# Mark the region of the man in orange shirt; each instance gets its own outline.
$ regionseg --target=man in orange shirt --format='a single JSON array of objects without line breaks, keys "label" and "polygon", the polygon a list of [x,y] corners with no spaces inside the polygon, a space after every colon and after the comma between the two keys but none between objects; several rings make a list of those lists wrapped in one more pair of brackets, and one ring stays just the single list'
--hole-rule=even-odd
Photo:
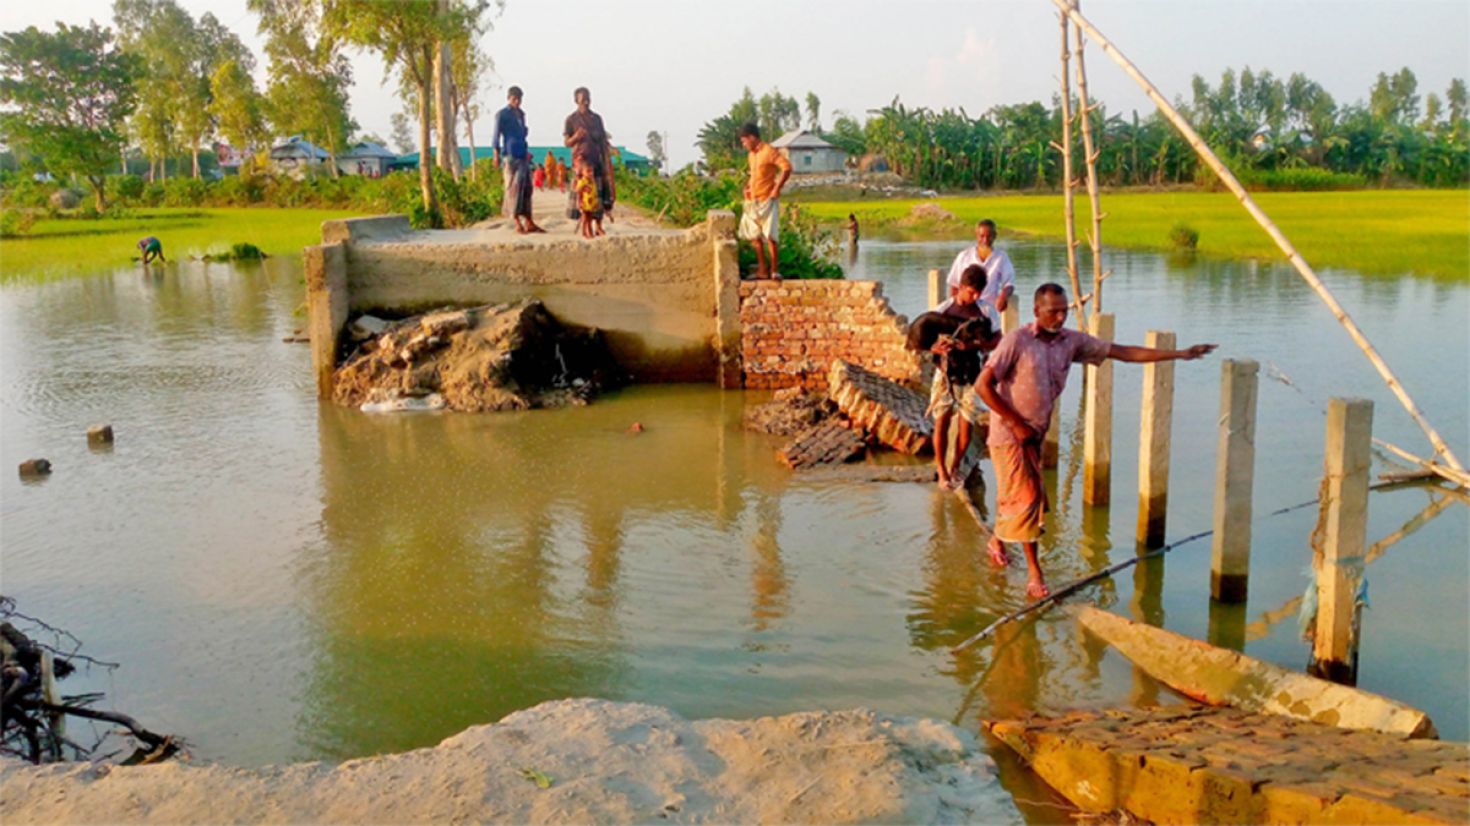
[{"label": "man in orange shirt", "polygon": [[745,200],[740,228],[741,236],[752,241],[757,257],[756,279],[772,278],[778,280],[779,197],[782,188],[790,176],[792,167],[789,161],[780,151],[761,140],[758,127],[753,123],[746,123],[739,128],[739,140],[748,153],[749,180],[744,189]]}]

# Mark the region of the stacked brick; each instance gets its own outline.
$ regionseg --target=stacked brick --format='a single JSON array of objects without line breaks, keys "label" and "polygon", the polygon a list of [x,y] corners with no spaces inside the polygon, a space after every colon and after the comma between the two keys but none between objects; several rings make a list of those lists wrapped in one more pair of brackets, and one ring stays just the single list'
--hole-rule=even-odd
[{"label": "stacked brick", "polygon": [[918,393],[860,366],[839,360],[832,363],[829,373],[829,395],[838,408],[854,425],[867,431],[872,438],[896,450],[910,454],[918,453],[928,446],[933,430],[933,424],[926,414],[926,399]]},{"label": "stacked brick", "polygon": [[849,428],[842,421],[829,419],[813,425],[797,435],[791,443],[777,451],[777,457],[780,462],[793,470],[797,470],[820,465],[844,462],[866,451],[866,440],[861,432]]},{"label": "stacked brick", "polygon": [[903,383],[917,383],[922,376],[919,355],[905,349],[907,319],[892,310],[878,282],[837,280],[749,281],[740,285],[741,348],[745,388],[772,389],[799,386],[822,391],[828,387],[830,366],[838,359],[859,365],[879,375]]}]

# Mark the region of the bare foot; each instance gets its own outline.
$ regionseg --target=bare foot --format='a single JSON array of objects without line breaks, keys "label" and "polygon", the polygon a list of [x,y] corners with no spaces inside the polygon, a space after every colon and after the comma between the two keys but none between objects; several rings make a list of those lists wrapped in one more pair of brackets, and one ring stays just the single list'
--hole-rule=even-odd
[{"label": "bare foot", "polygon": [[992,537],[987,546],[989,557],[991,564],[997,567],[1005,567],[1009,565],[1010,559],[1003,543],[996,538]]},{"label": "bare foot", "polygon": [[527,230],[528,233],[544,233],[547,231],[538,225],[531,224]]},{"label": "bare foot", "polygon": [[950,477],[946,469],[942,466],[938,466],[936,470],[937,486],[942,490],[947,491],[951,489],[950,484]]},{"label": "bare foot", "polygon": [[1039,578],[1028,579],[1027,590],[1027,596],[1033,599],[1042,599],[1048,597],[1050,593],[1049,589],[1043,580]]}]

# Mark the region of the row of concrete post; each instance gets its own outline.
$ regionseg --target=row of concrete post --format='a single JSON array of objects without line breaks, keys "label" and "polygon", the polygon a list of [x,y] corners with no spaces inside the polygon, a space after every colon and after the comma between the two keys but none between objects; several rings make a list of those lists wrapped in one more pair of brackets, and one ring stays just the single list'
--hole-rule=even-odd
[{"label": "row of concrete post", "polygon": [[[1373,404],[1369,400],[1332,398],[1326,428],[1323,549],[1316,565],[1318,607],[1312,671],[1348,683],[1356,677],[1358,596],[1365,550]],[[1222,363],[1212,534],[1211,595],[1219,604],[1243,603],[1247,598],[1250,561],[1255,430],[1259,366],[1255,361],[1227,359]],[[1174,362],[1157,362],[1144,365],[1139,453],[1137,542],[1141,549],[1155,549],[1165,541],[1174,381]],[[1085,392],[1083,501],[1090,505],[1108,505],[1111,499],[1113,362],[1088,367]],[[1054,415],[1044,445],[1043,464],[1057,466],[1060,417]],[[1114,316],[1100,313],[1090,319],[1091,334],[1109,341],[1114,338]],[[1177,340],[1171,331],[1149,331],[1144,342],[1148,348],[1175,349]],[[929,271],[931,307],[948,297],[941,271]],[[1001,319],[1004,333],[1019,325],[1017,304],[1013,302]]]}]

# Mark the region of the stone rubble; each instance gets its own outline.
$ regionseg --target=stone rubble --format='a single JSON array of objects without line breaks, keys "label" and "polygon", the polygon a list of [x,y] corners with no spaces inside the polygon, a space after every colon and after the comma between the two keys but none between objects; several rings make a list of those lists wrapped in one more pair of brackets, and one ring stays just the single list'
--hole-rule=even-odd
[{"label": "stone rubble", "polygon": [[903,453],[918,454],[930,445],[934,425],[926,414],[927,402],[919,393],[854,364],[839,360],[833,363],[829,375],[829,393],[839,410],[850,420],[867,431],[873,439]]},{"label": "stone rubble", "polygon": [[777,459],[793,471],[823,465],[841,463],[860,455],[865,452],[867,445],[866,440],[861,432],[850,428],[840,420],[830,419],[813,425],[797,435],[794,441],[777,451]]},{"label": "stone rubble", "polygon": [[[336,371],[333,380],[333,400],[339,404],[377,411],[443,408],[463,412],[530,409],[586,403],[597,391],[621,383],[622,374],[609,354],[600,331],[568,328],[552,317],[538,300],[531,299],[507,304],[437,311],[387,325],[378,336],[365,339]],[[354,323],[354,328],[365,331],[378,328],[375,319],[365,324]]]}]

